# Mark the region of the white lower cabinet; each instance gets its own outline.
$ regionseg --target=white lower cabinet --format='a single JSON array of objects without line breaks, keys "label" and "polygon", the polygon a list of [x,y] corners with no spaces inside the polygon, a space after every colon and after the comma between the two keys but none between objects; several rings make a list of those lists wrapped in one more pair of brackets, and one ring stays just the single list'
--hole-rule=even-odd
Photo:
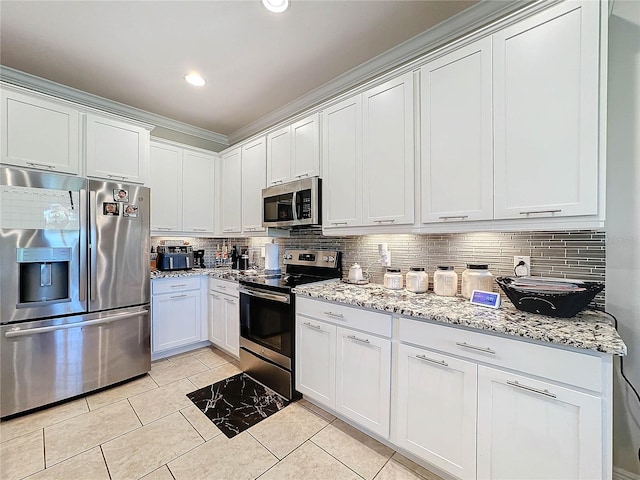
[{"label": "white lower cabinet", "polygon": [[297,316],[296,321],[296,390],[305,395],[331,408],[335,408],[336,372],[336,326],[323,322],[305,317]]},{"label": "white lower cabinet", "polygon": [[239,338],[240,334],[239,319],[239,303],[238,288],[237,283],[213,278],[209,280],[208,305],[208,339],[216,346],[237,357],[239,356]]},{"label": "white lower cabinet", "polygon": [[478,366],[478,479],[507,480],[521,478],[542,479],[603,479],[602,450],[602,400],[598,397],[545,382],[487,367]]},{"label": "white lower cabinet", "polygon": [[471,362],[455,358],[436,352],[399,343],[397,373],[397,406],[396,441],[399,446],[461,479],[476,479],[476,421],[477,365]]}]

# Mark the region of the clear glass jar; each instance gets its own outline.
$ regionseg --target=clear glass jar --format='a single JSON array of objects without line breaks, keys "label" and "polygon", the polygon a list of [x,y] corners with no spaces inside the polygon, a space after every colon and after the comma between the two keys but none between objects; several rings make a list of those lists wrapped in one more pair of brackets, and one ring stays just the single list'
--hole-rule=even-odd
[{"label": "clear glass jar", "polygon": [[403,288],[403,278],[400,272],[400,268],[395,268],[389,267],[384,276],[384,287],[389,289],[398,290]]},{"label": "clear glass jar", "polygon": [[467,269],[462,274],[462,287],[461,292],[463,297],[468,299],[471,298],[473,290],[480,290],[489,292],[493,291],[493,275],[489,272],[487,264],[467,264]]},{"label": "clear glass jar", "polygon": [[453,266],[438,266],[433,276],[434,288],[434,293],[441,296],[456,296],[458,289],[458,276]]},{"label": "clear glass jar", "polygon": [[411,267],[409,272],[406,275],[406,290],[416,293],[425,293],[428,289],[428,275],[423,267]]}]

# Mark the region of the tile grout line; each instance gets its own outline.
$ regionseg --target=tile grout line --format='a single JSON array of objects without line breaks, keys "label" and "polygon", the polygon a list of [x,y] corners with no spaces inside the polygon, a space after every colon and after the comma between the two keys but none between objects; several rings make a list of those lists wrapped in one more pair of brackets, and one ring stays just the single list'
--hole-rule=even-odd
[{"label": "tile grout line", "polygon": [[112,476],[107,462],[104,453],[102,446],[102,445],[103,444],[99,445],[100,451],[109,477],[109,479],[112,479]]}]

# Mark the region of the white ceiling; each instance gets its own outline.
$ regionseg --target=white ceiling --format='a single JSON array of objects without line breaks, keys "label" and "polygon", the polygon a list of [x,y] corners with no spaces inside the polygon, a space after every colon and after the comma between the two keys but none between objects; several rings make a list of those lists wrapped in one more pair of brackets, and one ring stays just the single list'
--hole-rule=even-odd
[{"label": "white ceiling", "polygon": [[[214,132],[229,135],[350,70],[473,5],[478,0],[355,0],[291,0],[290,9],[283,14],[273,14],[264,9],[259,0],[211,1],[25,1],[1,0],[0,5],[0,63],[11,68]],[[182,77],[191,70],[200,72],[207,80],[207,86],[198,89],[187,84]]]}]

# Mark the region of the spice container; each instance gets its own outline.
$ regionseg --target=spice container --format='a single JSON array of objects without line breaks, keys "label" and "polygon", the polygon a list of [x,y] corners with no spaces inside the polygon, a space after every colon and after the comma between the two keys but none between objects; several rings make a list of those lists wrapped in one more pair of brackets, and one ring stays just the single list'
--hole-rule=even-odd
[{"label": "spice container", "polygon": [[435,270],[433,278],[434,286],[434,293],[441,296],[456,296],[458,288],[458,276],[453,266],[438,266],[436,272]]},{"label": "spice container", "polygon": [[473,290],[493,291],[493,275],[488,270],[488,264],[467,264],[467,269],[462,274],[462,287],[461,292],[463,297],[468,299],[471,298]]},{"label": "spice container", "polygon": [[416,293],[425,293],[428,289],[428,275],[423,267],[411,267],[409,272],[406,275],[406,290]]},{"label": "spice container", "polygon": [[398,290],[403,288],[403,278],[400,272],[400,268],[393,268],[389,267],[384,276],[384,287],[391,289]]}]

